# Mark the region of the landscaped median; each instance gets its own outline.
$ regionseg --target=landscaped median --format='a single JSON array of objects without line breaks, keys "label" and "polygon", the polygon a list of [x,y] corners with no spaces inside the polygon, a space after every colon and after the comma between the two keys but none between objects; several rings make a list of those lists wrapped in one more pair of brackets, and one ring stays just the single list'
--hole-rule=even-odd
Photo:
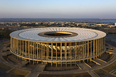
[{"label": "landscaped median", "polygon": [[101,69],[93,71],[96,73],[101,77],[116,77],[114,76],[109,73],[108,73],[105,71]]},{"label": "landscaped median", "polygon": [[0,68],[4,69],[4,71],[5,69],[7,74],[7,70],[8,71],[11,70],[8,74],[15,75],[16,76],[21,75],[25,77],[30,73],[25,71],[14,69],[13,69],[10,67],[2,63],[0,63]]},{"label": "landscaped median", "polygon": [[10,67],[5,65],[6,64],[0,63],[0,67],[8,71],[8,70],[12,69]]},{"label": "landscaped median", "polygon": [[[102,68],[108,72],[110,72],[114,70],[114,72],[116,72],[116,60],[115,62],[108,66],[104,68]],[[115,74],[116,76],[116,73],[113,74]]]},{"label": "landscaped median", "polygon": [[14,69],[12,70],[8,73],[15,75],[23,75],[25,77],[30,73],[25,71]]}]

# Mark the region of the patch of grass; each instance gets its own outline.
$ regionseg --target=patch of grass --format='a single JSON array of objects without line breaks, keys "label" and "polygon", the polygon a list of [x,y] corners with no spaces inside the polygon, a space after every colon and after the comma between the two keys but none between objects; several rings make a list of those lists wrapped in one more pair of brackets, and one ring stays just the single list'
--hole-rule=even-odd
[{"label": "patch of grass", "polygon": [[2,63],[0,63],[0,67],[6,70],[10,70],[11,68],[8,66]]},{"label": "patch of grass", "polygon": [[88,73],[87,72],[83,73],[75,74],[63,75],[50,75],[44,74],[40,74],[39,77],[90,77],[92,76]]},{"label": "patch of grass", "polygon": [[116,75],[116,71],[114,74]]},{"label": "patch of grass", "polygon": [[100,70],[96,70],[93,72],[99,73],[103,73],[103,70],[99,69]]},{"label": "patch of grass", "polygon": [[96,73],[101,77],[115,77],[112,75],[108,72],[106,72],[101,69],[93,71]]},{"label": "patch of grass", "polygon": [[116,60],[115,62],[108,66],[104,68],[102,68],[109,72],[115,69],[116,69]]},{"label": "patch of grass", "polygon": [[30,73],[28,72],[23,71],[15,69],[11,71],[8,73],[15,75],[22,75],[26,77],[27,73],[28,74]]},{"label": "patch of grass", "polygon": [[4,44],[9,44],[11,42],[6,42],[8,41],[4,42]]},{"label": "patch of grass", "polygon": [[112,56],[112,54],[109,54],[108,59],[107,57],[106,62],[110,61]]}]

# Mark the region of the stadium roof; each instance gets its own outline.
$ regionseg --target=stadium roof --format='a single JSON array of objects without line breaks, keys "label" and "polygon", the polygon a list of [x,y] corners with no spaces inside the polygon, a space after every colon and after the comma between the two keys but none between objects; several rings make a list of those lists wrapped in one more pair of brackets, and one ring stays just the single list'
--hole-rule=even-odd
[{"label": "stadium roof", "polygon": [[[85,41],[97,39],[101,38],[106,36],[106,32],[105,34],[104,32],[92,29],[80,28],[72,27],[74,28],[70,27],[46,27],[44,28],[36,28],[26,29],[15,31],[10,34],[11,37],[23,40],[32,41],[48,42],[72,42],[81,41]],[[60,33],[61,32],[62,34],[62,31],[65,35],[65,33],[70,34],[74,34],[72,33],[78,34],[73,36],[67,37],[69,36],[64,37],[63,35],[61,36],[56,37],[54,36],[50,36],[46,37],[48,36],[42,36],[38,34],[42,33],[46,32],[44,33],[51,32],[52,33],[56,32]]]}]

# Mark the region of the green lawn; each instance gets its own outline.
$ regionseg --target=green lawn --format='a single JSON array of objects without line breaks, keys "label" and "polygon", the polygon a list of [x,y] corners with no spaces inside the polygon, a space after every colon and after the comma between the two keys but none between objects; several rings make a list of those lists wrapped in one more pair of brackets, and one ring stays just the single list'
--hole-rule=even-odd
[{"label": "green lawn", "polygon": [[115,62],[108,66],[104,68],[103,69],[109,72],[115,69],[116,69],[116,60]]},{"label": "green lawn", "polygon": [[108,72],[105,72],[104,70],[101,69],[93,71],[96,73],[101,77],[115,77]]},{"label": "green lawn", "polygon": [[74,75],[71,74],[67,75],[69,74],[65,75],[50,75],[44,74],[40,74],[39,77],[90,77],[92,76],[88,74],[90,73],[85,72],[85,73],[73,74]]},{"label": "green lawn", "polygon": [[10,67],[5,65],[6,64],[0,63],[0,67],[6,70],[10,70],[11,68]]},{"label": "green lawn", "polygon": [[20,70],[15,69],[11,71],[8,73],[15,75],[22,75],[26,77],[29,73],[29,72],[22,71]]}]

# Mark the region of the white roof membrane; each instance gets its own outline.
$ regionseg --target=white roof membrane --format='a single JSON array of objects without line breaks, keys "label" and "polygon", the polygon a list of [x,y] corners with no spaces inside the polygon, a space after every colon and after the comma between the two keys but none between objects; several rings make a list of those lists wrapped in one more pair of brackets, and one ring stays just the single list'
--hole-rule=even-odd
[{"label": "white roof membrane", "polygon": [[[49,42],[68,42],[81,41],[85,41],[89,40],[98,39],[106,36],[106,33],[105,33],[101,31],[91,29],[81,28],[76,28],[72,27],[74,28],[66,27],[46,27],[44,28],[34,28],[21,30],[15,31],[10,34],[10,36],[15,38],[25,40],[34,41]],[[66,32],[64,31],[69,32],[73,32],[78,34],[78,35],[70,37],[46,37],[38,35],[40,33],[45,32],[49,32],[50,31],[62,31]]]}]

